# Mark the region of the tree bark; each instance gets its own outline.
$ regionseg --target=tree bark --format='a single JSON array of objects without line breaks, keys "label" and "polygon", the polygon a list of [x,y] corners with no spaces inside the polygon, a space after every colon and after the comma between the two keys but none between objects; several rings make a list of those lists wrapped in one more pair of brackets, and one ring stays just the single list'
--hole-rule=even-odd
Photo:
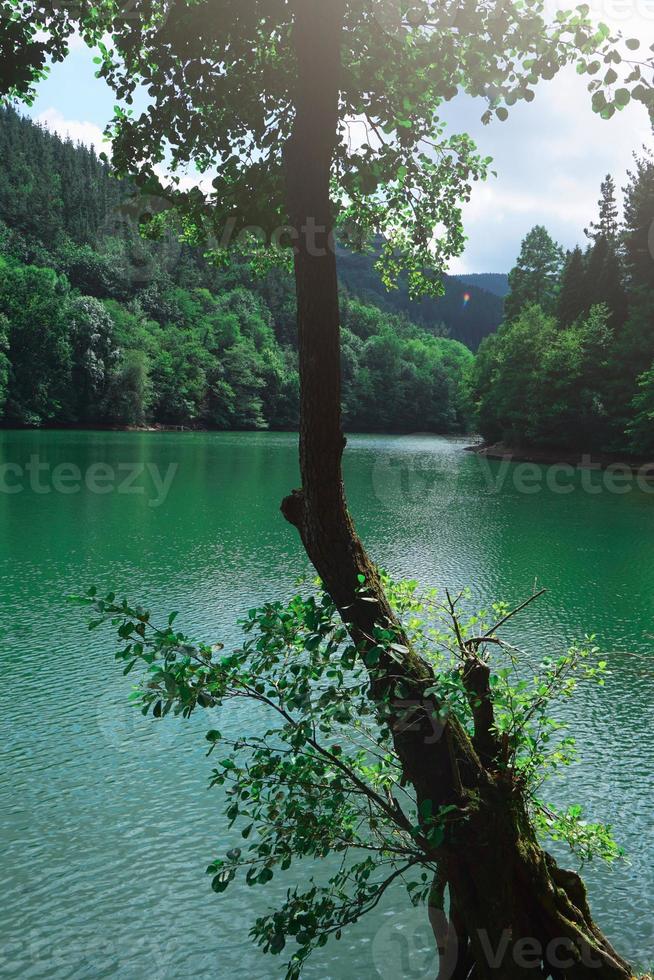
[{"label": "tree bark", "polygon": [[[522,797],[495,765],[500,748],[493,740],[491,700],[485,701],[486,671],[472,656],[465,678],[474,703],[475,733],[472,741],[455,718],[446,719],[442,736],[435,739],[432,718],[440,706],[422,694],[433,675],[430,666],[410,650],[400,661],[382,659],[371,674],[372,697],[395,704],[394,684],[401,678],[403,714],[409,701],[415,708],[414,723],[394,725],[395,749],[419,802],[430,799],[434,811],[446,804],[456,804],[467,818],[453,821],[442,846],[433,854],[451,898],[445,969],[451,977],[502,978],[506,980],[552,976],[559,980],[627,980],[633,973],[594,925],[579,876],[561,870],[537,843]],[[402,646],[409,646],[387,600],[376,569],[358,538],[346,503],[341,464],[345,441],[341,425],[339,304],[329,180],[338,139],[341,60],[345,0],[295,0],[294,8],[294,46],[296,58],[295,118],[284,161],[289,219],[297,234],[295,258],[301,391],[300,454],[302,485],[282,502],[282,513],[299,532],[308,555],[364,658],[376,626],[392,626]],[[522,955],[530,941],[542,954]],[[365,579],[366,597],[361,596],[361,576]],[[458,949],[452,952],[452,935],[457,937]]]}]

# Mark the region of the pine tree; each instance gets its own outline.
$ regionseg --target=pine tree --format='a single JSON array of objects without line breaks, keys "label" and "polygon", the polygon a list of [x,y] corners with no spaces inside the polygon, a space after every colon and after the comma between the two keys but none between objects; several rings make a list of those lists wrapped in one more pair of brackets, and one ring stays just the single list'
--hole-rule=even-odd
[{"label": "pine tree", "polygon": [[560,326],[567,327],[573,324],[585,311],[587,307],[587,289],[586,270],[584,258],[581,248],[577,246],[573,251],[568,253],[561,283],[557,306],[557,316]]},{"label": "pine tree", "polygon": [[587,264],[585,312],[588,312],[592,306],[602,304],[607,306],[609,313],[608,324],[614,330],[619,330],[625,323],[628,312],[627,298],[624,282],[625,278],[619,233],[619,214],[615,194],[615,183],[611,175],[607,175],[601,186],[601,195],[598,203],[599,213],[597,222],[592,222],[585,232],[592,242]]},{"label": "pine tree", "polygon": [[625,228],[624,243],[625,259],[629,286],[632,291],[642,287],[650,289],[654,288],[654,156],[648,151],[644,156],[635,158],[635,169],[629,173],[629,182],[625,190]]},{"label": "pine tree", "polygon": [[530,231],[522,242],[521,251],[515,267],[509,275],[510,292],[505,301],[505,312],[507,320],[512,320],[529,304],[538,304],[547,315],[555,313],[559,286],[559,278],[563,261],[563,253],[561,248],[552,238],[543,226],[537,225]]},{"label": "pine tree", "polygon": [[622,327],[627,317],[628,307],[627,298],[624,282],[624,273],[623,266],[616,244],[601,235],[590,249],[587,258],[584,312],[588,312],[594,306],[605,303],[609,312],[609,326],[616,331]]},{"label": "pine tree", "polygon": [[591,222],[589,228],[585,229],[585,235],[595,242],[602,238],[611,243],[617,243],[619,230],[619,214],[615,196],[615,182],[609,173],[601,184],[601,195],[598,202],[599,212],[598,222]]},{"label": "pine tree", "polygon": [[108,167],[100,161],[94,151],[69,139],[65,141],[7,107],[0,107],[0,219],[23,237],[32,249],[37,245],[54,250],[67,238],[78,244],[96,244],[107,215],[130,189],[110,175]]},{"label": "pine tree", "polygon": [[620,254],[616,248],[609,245],[598,292],[599,302],[605,303],[609,311],[608,324],[615,332],[619,332],[624,325],[628,315],[628,301],[625,286],[624,266]]}]

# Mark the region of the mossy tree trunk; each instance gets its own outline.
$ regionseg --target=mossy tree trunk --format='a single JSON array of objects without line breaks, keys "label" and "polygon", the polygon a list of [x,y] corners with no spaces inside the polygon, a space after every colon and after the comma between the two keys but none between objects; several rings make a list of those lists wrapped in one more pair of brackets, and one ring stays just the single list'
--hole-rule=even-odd
[{"label": "mossy tree trunk", "polygon": [[[414,786],[418,802],[430,800],[434,808],[455,804],[468,818],[452,821],[443,844],[434,855],[449,896],[450,928],[443,930],[442,977],[514,978],[551,976],[557,980],[627,980],[633,973],[594,924],[580,877],[559,868],[538,844],[520,790],[506,776],[498,762],[502,749],[495,739],[486,665],[471,654],[464,675],[477,728],[472,740],[454,717],[447,719],[441,737],[434,741],[432,719],[439,706],[422,695],[433,673],[426,662],[410,651],[401,661],[380,662],[373,681],[373,695],[394,700],[394,686],[401,680],[403,707],[409,701],[416,706],[415,723],[395,726],[395,747],[407,780]],[[347,508],[341,465],[345,441],[341,426],[339,305],[329,181],[338,134],[344,0],[296,0],[294,29],[297,66],[294,130],[284,153],[289,220],[298,234],[295,259],[301,387],[300,457],[302,486],[283,501],[282,513],[298,530],[308,555],[342,615],[354,642],[364,651],[376,625],[393,623],[400,643],[409,647],[387,601],[378,574],[358,537]],[[360,576],[366,577],[367,597],[361,597]]]}]

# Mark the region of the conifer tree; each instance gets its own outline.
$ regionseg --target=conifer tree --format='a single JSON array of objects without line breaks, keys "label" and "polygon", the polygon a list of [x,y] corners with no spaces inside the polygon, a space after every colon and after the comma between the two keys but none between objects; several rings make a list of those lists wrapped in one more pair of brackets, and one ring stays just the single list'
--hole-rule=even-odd
[{"label": "conifer tree", "polygon": [[609,325],[616,331],[624,324],[627,316],[627,299],[624,283],[623,266],[615,243],[600,235],[589,251],[586,264],[584,312],[589,312],[594,305],[605,304],[609,312]]},{"label": "conifer tree", "polygon": [[581,249],[578,245],[573,251],[568,253],[562,277],[560,290],[557,305],[557,318],[560,326],[565,327],[570,326],[585,312],[587,293],[586,271],[584,257]]},{"label": "conifer tree", "polygon": [[615,183],[613,178],[609,173],[601,184],[601,195],[598,202],[599,216],[597,222],[591,222],[589,228],[585,229],[586,235],[595,242],[600,238],[612,243],[617,243],[619,228],[619,217],[618,208],[615,196]]},{"label": "conifer tree", "polygon": [[645,287],[650,289],[654,288],[654,158],[651,152],[645,152],[641,157],[635,157],[635,168],[630,172],[628,184],[625,190],[625,230],[624,241],[625,259],[629,286],[632,291]]},{"label": "conifer tree", "polygon": [[527,235],[523,241],[516,265],[509,275],[510,291],[505,301],[506,318],[510,320],[518,316],[525,307],[531,304],[538,304],[547,315],[555,313],[559,286],[559,279],[563,261],[563,253],[561,247],[553,241],[545,227],[537,225]]},{"label": "conifer tree", "polygon": [[609,326],[616,331],[624,324],[628,313],[619,230],[619,214],[615,194],[615,183],[611,175],[607,175],[601,185],[601,194],[598,203],[598,219],[590,224],[584,233],[593,241],[587,261],[586,292],[585,313],[594,305],[605,304],[609,312]]}]

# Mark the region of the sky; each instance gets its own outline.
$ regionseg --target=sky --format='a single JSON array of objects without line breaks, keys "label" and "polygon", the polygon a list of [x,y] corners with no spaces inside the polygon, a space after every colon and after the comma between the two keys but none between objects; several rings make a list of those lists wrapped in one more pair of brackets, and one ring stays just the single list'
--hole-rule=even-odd
[{"label": "sky", "polygon": [[[472,199],[464,209],[464,225],[468,240],[465,253],[451,264],[450,273],[507,272],[514,264],[523,237],[536,224],[543,224],[565,249],[586,241],[583,230],[595,216],[601,180],[611,172],[619,189],[624,186],[634,152],[652,144],[651,126],[643,105],[633,103],[607,123],[592,112],[586,82],[571,68],[550,81],[539,84],[534,102],[514,106],[508,120],[483,126],[479,120],[486,104],[461,96],[449,104],[444,115],[453,132],[470,132],[484,156],[491,156],[497,176],[475,186]],[[103,149],[102,129],[113,114],[114,97],[104,82],[94,77],[93,55],[80,40],[74,41],[67,61],[54,66],[48,79],[41,83],[36,101],[28,113],[52,130]],[[654,0],[594,0],[590,14],[648,45],[654,43]]]}]

